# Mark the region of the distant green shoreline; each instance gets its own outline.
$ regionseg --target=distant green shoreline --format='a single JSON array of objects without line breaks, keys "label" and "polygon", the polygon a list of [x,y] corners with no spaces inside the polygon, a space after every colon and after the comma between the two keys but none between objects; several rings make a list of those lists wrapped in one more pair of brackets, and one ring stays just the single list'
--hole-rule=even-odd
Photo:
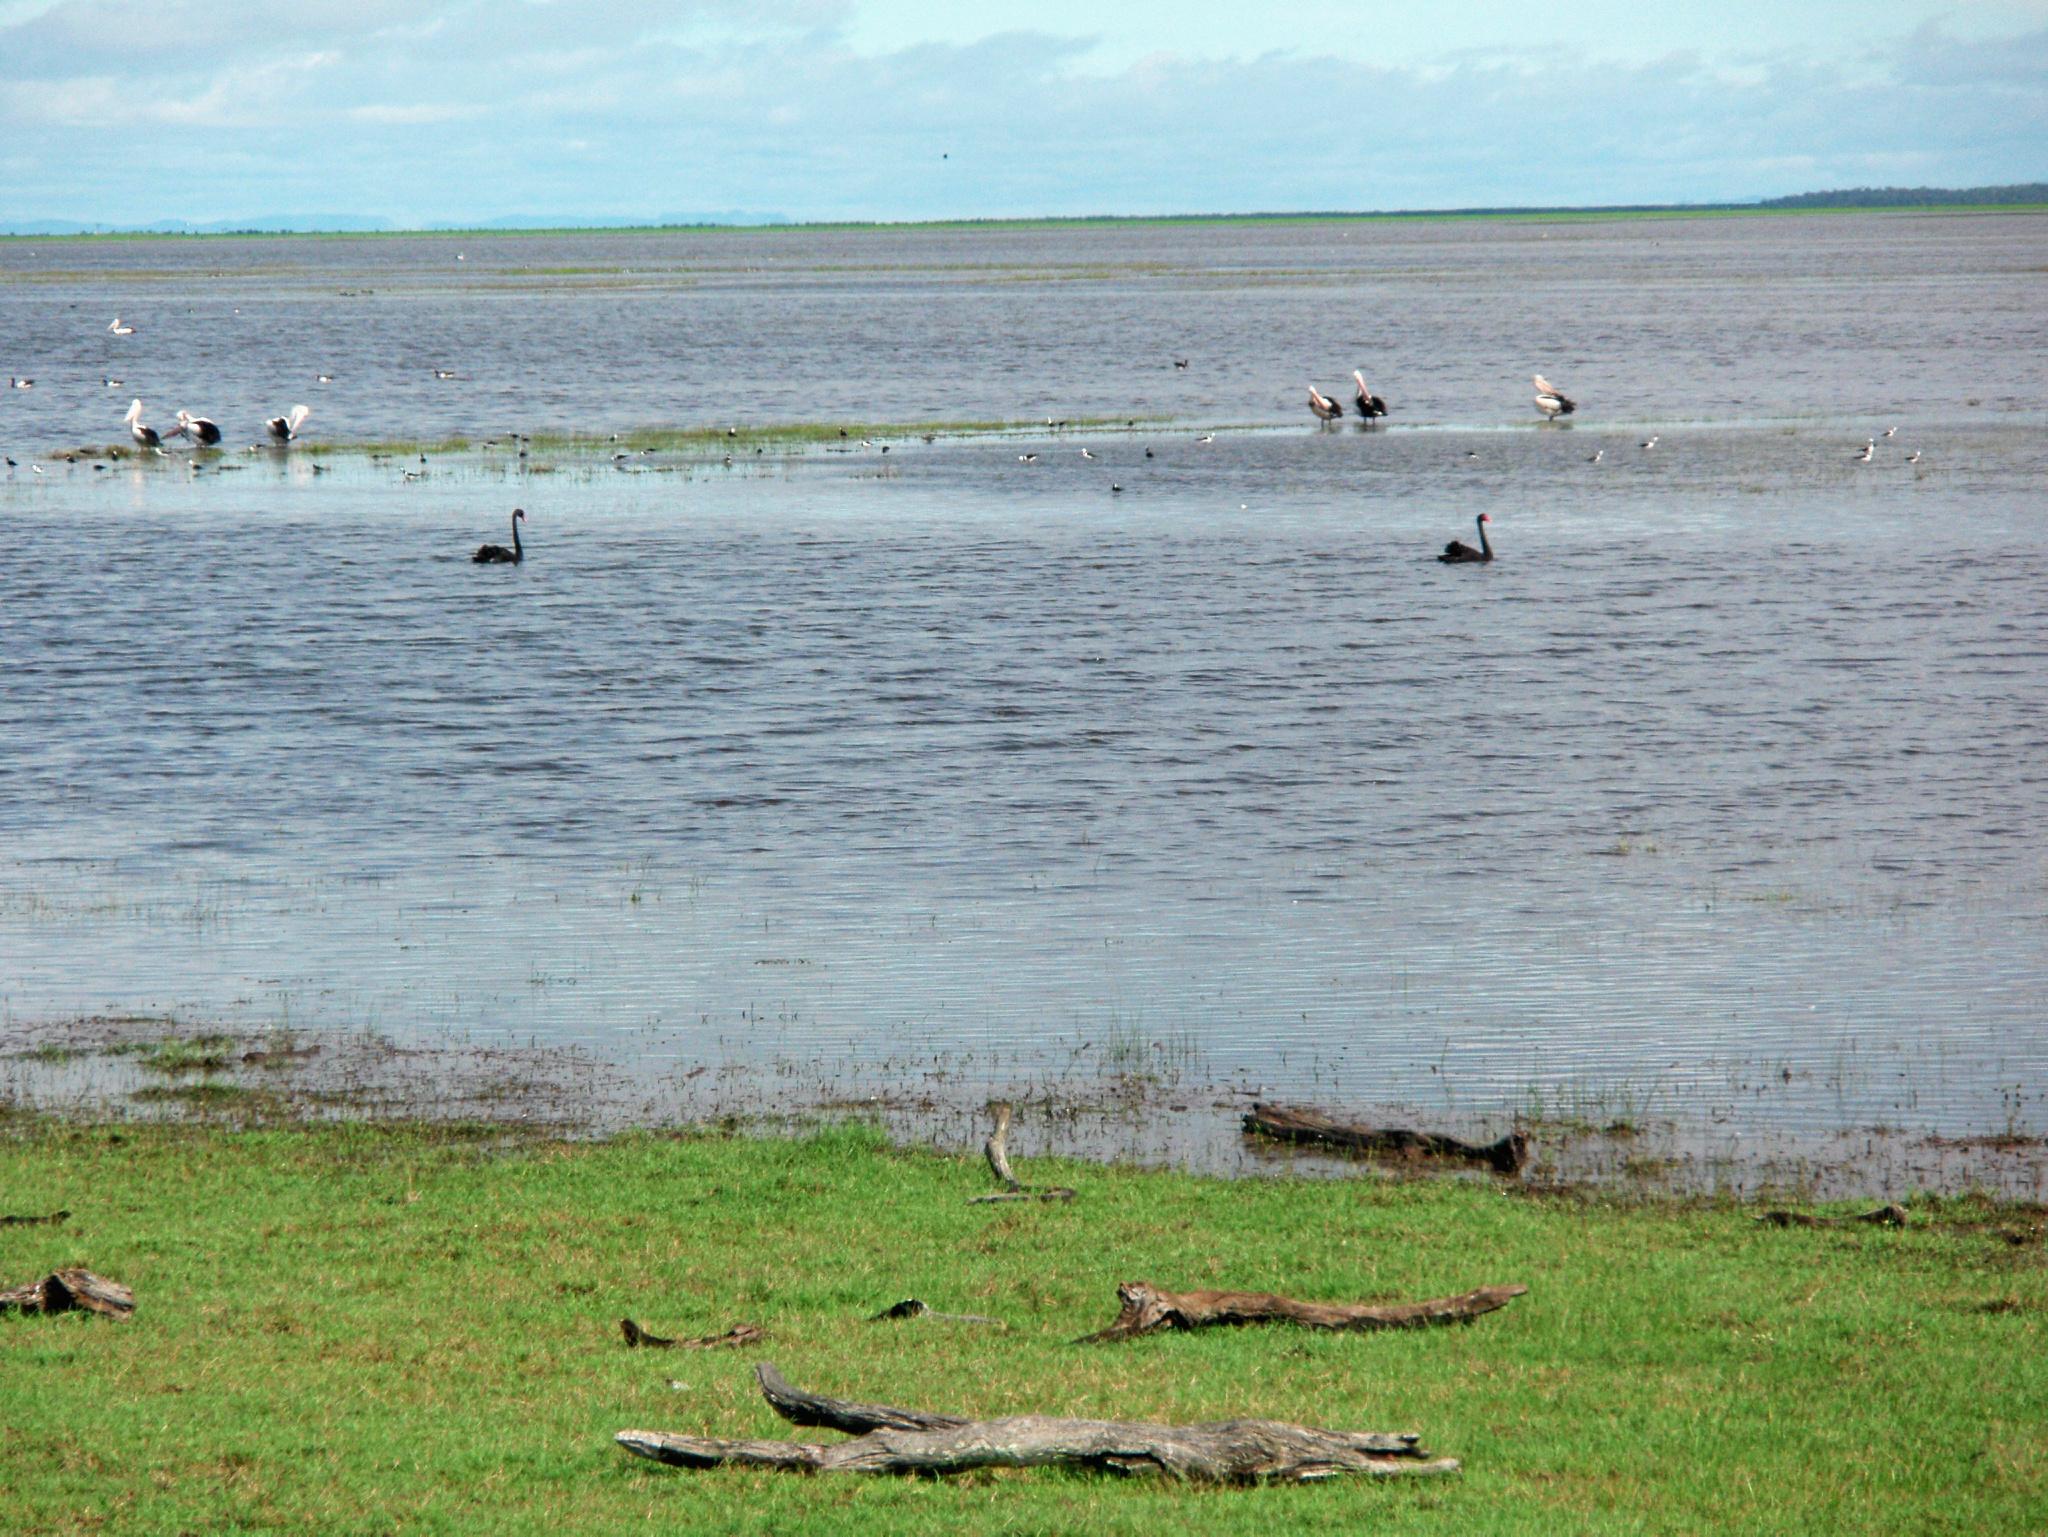
[{"label": "distant green shoreline", "polygon": [[801,221],[755,224],[728,223],[375,230],[118,231],[0,234],[0,242],[106,242],[251,240],[523,239],[545,237],[669,234],[720,234],[747,235],[859,231],[934,232],[1012,232],[1099,227],[1286,226],[1449,222],[1570,223],[1738,218],[1829,217],[1864,214],[1899,216],[2048,213],[2048,202],[1778,207],[1742,204],[1596,206],[1580,208],[1481,208],[1442,210],[1145,215],[1087,215],[1008,218],[883,221]]}]

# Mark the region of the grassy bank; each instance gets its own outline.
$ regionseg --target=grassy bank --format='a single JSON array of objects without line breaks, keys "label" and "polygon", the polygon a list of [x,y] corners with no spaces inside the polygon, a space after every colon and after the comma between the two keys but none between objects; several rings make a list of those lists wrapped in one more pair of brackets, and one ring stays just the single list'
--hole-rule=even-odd
[{"label": "grassy bank", "polygon": [[[1920,1205],[1908,1230],[1761,1228],[1743,1208],[1608,1203],[1459,1181],[1219,1181],[1040,1163],[1022,1172],[1080,1187],[1071,1207],[967,1207],[988,1180],[978,1163],[894,1150],[858,1127],[801,1141],[641,1138],[572,1146],[479,1132],[350,1126],[272,1132],[28,1124],[0,1139],[0,1212],[72,1211],[66,1225],[0,1227],[0,1285],[81,1263],[135,1287],[133,1320],[0,1318],[0,1484],[9,1531],[122,1532],[1193,1531],[2030,1530],[2048,1520],[2048,1281],[2037,1213],[1964,1201]],[[626,1458],[609,1439],[621,1427],[785,1437],[748,1375],[762,1357],[818,1391],[988,1415],[1033,1411],[1191,1421],[1253,1414],[1351,1428],[1411,1429],[1467,1467],[1456,1481],[1216,1491],[1034,1471],[919,1482],[669,1470]],[[1410,1335],[1324,1336],[1281,1330],[1207,1333],[1080,1349],[1066,1342],[1109,1321],[1125,1280],[1270,1289],[1319,1298],[1413,1298],[1518,1280],[1530,1294],[1472,1327]],[[771,1343],[750,1353],[627,1352],[616,1331],[622,1314],[671,1336],[763,1324]],[[913,1294],[940,1309],[996,1315],[1008,1329],[861,1320]]]}]

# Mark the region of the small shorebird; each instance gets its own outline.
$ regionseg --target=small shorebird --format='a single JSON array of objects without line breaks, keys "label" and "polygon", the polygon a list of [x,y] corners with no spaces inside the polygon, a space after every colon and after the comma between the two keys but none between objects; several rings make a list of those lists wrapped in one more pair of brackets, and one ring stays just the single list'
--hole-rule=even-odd
[{"label": "small shorebird", "polygon": [[142,447],[156,449],[160,447],[161,439],[157,431],[141,422],[142,402],[138,397],[132,400],[124,419],[135,442]]},{"label": "small shorebird", "polygon": [[125,381],[120,379],[116,379],[111,377],[103,377],[103,385],[108,388],[117,388],[124,387]]},{"label": "small shorebird", "polygon": [[118,316],[112,320],[107,328],[110,333],[120,336],[134,335],[134,327],[124,324]]},{"label": "small shorebird", "polygon": [[1874,455],[1875,438],[1868,440],[1864,448],[1855,457],[1855,462],[1864,463],[1872,462]]},{"label": "small shorebird", "polygon": [[322,373],[316,375],[315,383],[325,384],[333,382],[333,376]]},{"label": "small shorebird", "polygon": [[1178,370],[1185,370],[1189,368],[1191,361],[1187,358],[1177,358],[1174,363],[1174,367]]},{"label": "small shorebird", "polygon": [[1333,400],[1321,394],[1315,386],[1311,385],[1308,388],[1308,400],[1311,411],[1320,421],[1327,422],[1340,419],[1344,413],[1342,407]]},{"label": "small shorebird", "polygon": [[1535,392],[1535,406],[1548,419],[1554,419],[1559,416],[1572,414],[1576,408],[1576,402],[1565,395],[1540,374],[1532,375]]},{"label": "small shorebird", "polygon": [[1917,464],[1922,459],[1922,454],[1920,450],[1915,450],[1906,457],[1905,462],[1909,464]]},{"label": "small shorebird", "polygon": [[453,370],[437,369],[433,370],[435,379],[444,381],[456,379],[457,375]]},{"label": "small shorebird", "polygon": [[1199,444],[1209,444],[1213,443],[1215,439],[1213,434],[1199,436],[1195,441]]},{"label": "small shorebird", "polygon": [[1898,429],[1896,425],[1886,427],[1882,435],[1886,439],[1890,439],[1894,437]]},{"label": "small shorebird", "polygon": [[1594,464],[1602,462],[1604,455],[1604,449],[1598,449],[1593,455],[1589,457],[1587,462]]},{"label": "small shorebird", "polygon": [[1112,482],[1110,489],[1113,494],[1122,492],[1123,488],[1120,483]]},{"label": "small shorebird", "polygon": [[1022,453],[1017,456],[1019,462],[1030,463],[1036,462],[1039,456],[1035,451],[1030,453]]},{"label": "small shorebird", "polygon": [[1649,439],[1641,443],[1640,447],[1646,451],[1654,449],[1660,440],[1660,435],[1654,433]]},{"label": "small shorebird", "polygon": [[310,408],[302,403],[293,406],[288,414],[266,420],[266,430],[273,441],[280,444],[287,443],[295,439],[300,428],[310,415]]}]

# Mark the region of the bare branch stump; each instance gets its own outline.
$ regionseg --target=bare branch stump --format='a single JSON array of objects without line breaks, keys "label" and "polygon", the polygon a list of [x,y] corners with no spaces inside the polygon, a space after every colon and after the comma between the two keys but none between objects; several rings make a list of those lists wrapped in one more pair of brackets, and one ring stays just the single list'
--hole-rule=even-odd
[{"label": "bare branch stump", "polygon": [[1528,1160],[1530,1144],[1526,1135],[1516,1130],[1492,1143],[1476,1144],[1445,1135],[1402,1128],[1383,1128],[1343,1122],[1312,1108],[1256,1104],[1243,1119],[1243,1131],[1285,1142],[1328,1146],[1347,1150],[1419,1158],[1445,1158],[1484,1163],[1503,1174],[1518,1174]]},{"label": "bare branch stump", "polygon": [[42,1215],[0,1215],[0,1226],[33,1225],[58,1225],[67,1220],[71,1214],[67,1208]]},{"label": "bare branch stump", "polygon": [[1014,1175],[1007,1157],[1006,1138],[1013,1115],[1013,1107],[1008,1101],[998,1101],[991,1106],[996,1118],[995,1128],[984,1144],[984,1154],[997,1178],[1006,1187],[1002,1192],[969,1198],[969,1204],[985,1204],[1026,1201],[1073,1200],[1076,1192],[1068,1187],[1032,1187],[1021,1184]]},{"label": "bare branch stump", "polygon": [[735,1325],[723,1334],[706,1336],[690,1340],[681,1340],[655,1335],[643,1329],[630,1317],[620,1319],[620,1329],[628,1348],[656,1348],[701,1349],[736,1347],[757,1343],[767,1339],[766,1331],[758,1326],[747,1324]]},{"label": "bare branch stump", "polygon": [[1265,1420],[1241,1420],[1185,1426],[1027,1416],[975,1421],[886,1406],[848,1403],[799,1392],[764,1362],[756,1372],[771,1403],[792,1422],[862,1432],[853,1440],[831,1445],[761,1440],[727,1440],[639,1430],[619,1431],[615,1441],[630,1454],[694,1469],[733,1464],[813,1472],[944,1473],[987,1467],[1064,1466],[1226,1484],[1316,1480],[1344,1475],[1385,1476],[1449,1473],[1459,1468],[1455,1459],[1429,1457],[1412,1434],[1335,1431]]},{"label": "bare branch stump", "polygon": [[1421,1328],[1467,1322],[1496,1310],[1529,1290],[1520,1284],[1484,1287],[1459,1295],[1403,1304],[1335,1304],[1296,1300],[1274,1294],[1200,1290],[1175,1294],[1137,1281],[1117,1288],[1122,1311],[1109,1327],[1074,1341],[1078,1344],[1114,1342],[1160,1331],[1279,1322],[1329,1330],[1379,1330]]},{"label": "bare branch stump", "polygon": [[927,1317],[946,1322],[1002,1327],[1001,1321],[987,1316],[944,1312],[932,1308],[921,1299],[907,1298],[871,1316],[869,1322],[876,1322]]},{"label": "bare branch stump", "polygon": [[1867,1212],[1848,1216],[1828,1217],[1782,1210],[1766,1211],[1755,1218],[1758,1223],[1771,1226],[1812,1228],[1845,1226],[1857,1224],[1903,1227],[1907,1225],[1909,1215],[1905,1207],[1895,1204],[1890,1204]]},{"label": "bare branch stump", "polygon": [[56,1271],[40,1279],[0,1292],[0,1313],[15,1312],[53,1314],[77,1310],[117,1319],[130,1317],[136,1306],[132,1289],[86,1270],[73,1268]]}]

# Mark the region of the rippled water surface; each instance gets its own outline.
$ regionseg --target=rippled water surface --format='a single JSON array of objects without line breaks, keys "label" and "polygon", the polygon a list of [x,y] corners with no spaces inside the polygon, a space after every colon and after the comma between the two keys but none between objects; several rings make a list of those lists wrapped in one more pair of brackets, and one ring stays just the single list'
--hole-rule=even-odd
[{"label": "rippled water surface", "polygon": [[[2048,1133],[2048,857],[2039,831],[2048,802],[2048,456],[2041,433],[2048,220],[2007,217],[1269,226],[963,233],[815,232],[477,241],[0,242],[0,370],[37,379],[0,401],[0,514],[0,1003],[11,1026],[106,1010],[577,1043],[659,1074],[742,1062],[826,1082],[939,1072],[972,1089],[1119,1073],[1317,1101],[1430,1106],[1447,1115],[1663,1116],[1734,1127]],[[335,439],[794,420],[1143,418],[1136,430],[893,439],[813,451],[514,460],[509,449],[384,461],[331,452],[66,463],[54,448],[115,440],[128,396],[220,417],[236,445],[293,398]],[[1318,429],[1297,401],[1360,366],[1395,406],[1386,428]],[[515,502],[530,511],[523,567],[472,566]],[[1483,510],[1501,559],[1480,569],[1430,559]],[[1539,367],[1584,402],[1569,423],[1538,426],[1526,380]]]}]

